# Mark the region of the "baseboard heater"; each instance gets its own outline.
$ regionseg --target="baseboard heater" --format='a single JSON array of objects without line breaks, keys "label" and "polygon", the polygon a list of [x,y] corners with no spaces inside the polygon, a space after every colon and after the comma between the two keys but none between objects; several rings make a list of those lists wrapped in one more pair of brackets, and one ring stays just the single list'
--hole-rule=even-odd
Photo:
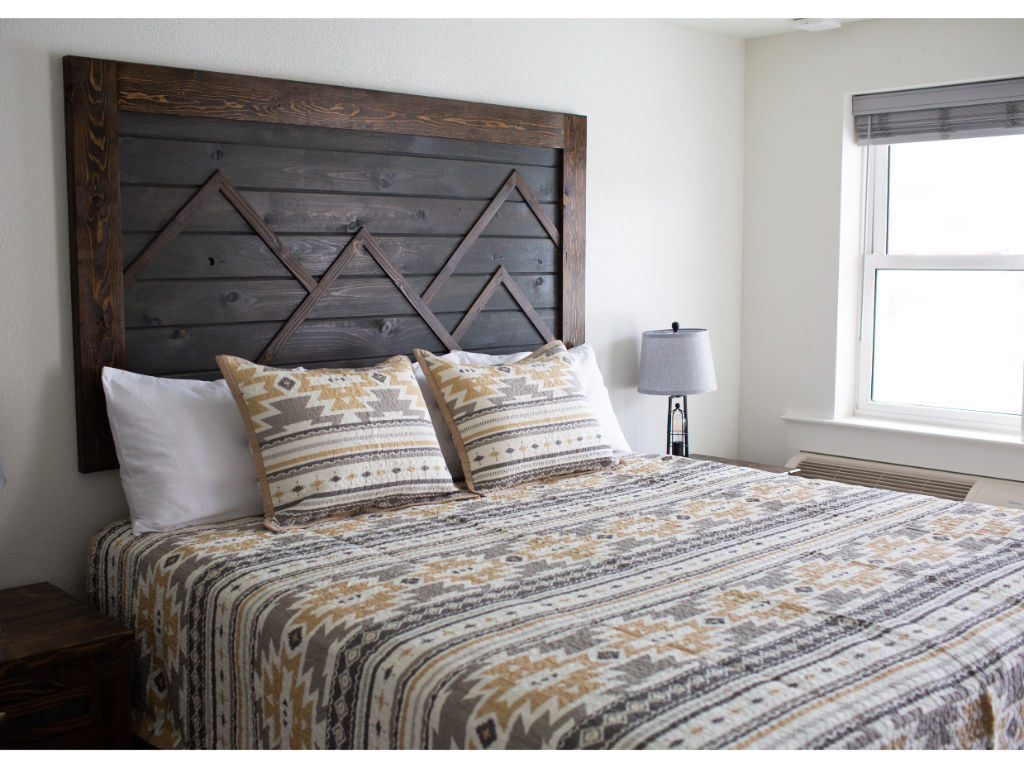
[{"label": "baseboard heater", "polygon": [[799,476],[815,479],[822,479],[875,488],[880,488],[1019,509],[1024,509],[1024,482],[950,472],[801,451],[792,457],[785,466],[799,469]]}]

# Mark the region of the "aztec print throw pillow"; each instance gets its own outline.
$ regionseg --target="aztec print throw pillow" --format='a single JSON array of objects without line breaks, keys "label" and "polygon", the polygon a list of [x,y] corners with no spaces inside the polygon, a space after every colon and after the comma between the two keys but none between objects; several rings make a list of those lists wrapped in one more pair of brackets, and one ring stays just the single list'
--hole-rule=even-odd
[{"label": "aztec print throw pillow", "polygon": [[491,365],[461,364],[447,361],[424,350],[414,351],[451,429],[469,488],[476,491],[505,487],[547,477],[592,471],[617,464],[613,451],[583,393],[564,344],[554,340],[519,362]]},{"label": "aztec print throw pillow", "polygon": [[458,492],[447,469],[409,359],[400,355],[368,368],[291,371],[257,364],[224,354],[216,359],[239,407],[255,461],[264,510],[264,525],[271,530],[298,528],[328,519],[347,517],[371,509],[394,509],[435,500]]}]

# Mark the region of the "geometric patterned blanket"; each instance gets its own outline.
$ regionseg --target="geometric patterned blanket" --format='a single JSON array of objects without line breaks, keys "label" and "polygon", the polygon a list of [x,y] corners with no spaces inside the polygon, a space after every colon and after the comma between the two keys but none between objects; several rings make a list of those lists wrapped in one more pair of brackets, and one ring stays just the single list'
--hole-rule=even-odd
[{"label": "geometric patterned blanket", "polygon": [[609,470],[494,492],[487,497],[380,512],[281,533],[268,532],[256,518],[133,537],[128,522],[110,524],[90,547],[89,591],[96,608],[135,630],[134,707],[136,732],[158,746],[261,748],[1020,748],[1024,742],[1024,512],[765,473],[716,463],[636,454]]}]

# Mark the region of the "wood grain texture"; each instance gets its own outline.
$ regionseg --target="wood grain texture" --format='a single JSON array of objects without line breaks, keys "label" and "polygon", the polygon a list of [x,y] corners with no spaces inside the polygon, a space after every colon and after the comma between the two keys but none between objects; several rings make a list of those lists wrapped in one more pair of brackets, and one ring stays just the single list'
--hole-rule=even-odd
[{"label": "wood grain texture", "polygon": [[[483,207],[482,202],[419,197],[344,195],[291,191],[245,190],[241,193],[257,216],[278,236],[289,234],[335,234],[341,232],[354,233],[364,226],[376,235],[403,234],[438,236],[462,235],[471,227]],[[135,187],[125,191],[122,212],[124,232],[158,232],[186,203],[195,189],[170,187]],[[215,198],[190,217],[190,230],[205,232],[248,232],[251,228],[239,211],[226,200]],[[545,232],[525,203],[508,201],[495,215],[487,232],[497,236],[516,236],[547,237]],[[559,206],[542,204],[549,217],[557,223],[561,219]]]},{"label": "wood grain texture", "polygon": [[[365,250],[405,300],[449,350],[458,349],[458,340],[469,328],[493,293],[491,286],[468,309],[453,335],[439,322],[427,303],[395,267],[365,226],[349,242],[318,281],[314,280],[292,256],[262,216],[218,168],[185,203],[125,271],[125,288],[133,288],[137,278],[185,229],[213,207],[214,195],[219,192],[267,247],[308,292],[292,310],[279,330],[255,360],[262,365],[270,364],[304,320],[312,314],[356,254]],[[518,191],[527,208],[554,243],[560,242],[560,234],[518,170],[513,169],[499,190],[427,289],[427,294],[444,287],[463,256],[476,241],[514,191]],[[131,170],[141,173],[136,178],[148,181],[154,166],[178,167],[179,151],[183,142],[164,142],[154,164],[129,153],[129,167],[123,176],[132,176]],[[553,338],[549,329],[538,316],[526,295],[517,287],[502,266],[496,272],[499,284],[504,284],[515,304],[525,313],[545,341]],[[288,152],[273,156],[261,170],[264,178],[251,180],[269,185],[276,176],[267,173],[267,167],[291,167],[291,162],[308,163],[310,158],[300,149],[291,148]],[[209,321],[191,311],[196,305],[191,296],[188,301],[176,300],[176,311],[189,310],[180,322],[187,327]],[[240,291],[230,291],[221,307],[234,309]],[[248,302],[240,306],[250,309],[263,307]],[[193,175],[207,172],[209,168],[192,169]],[[170,291],[161,290],[161,296],[175,293],[173,286]],[[406,181],[400,191],[410,192]],[[186,142],[189,151],[195,148]],[[163,305],[159,297],[155,303]]]},{"label": "wood grain texture", "polygon": [[129,748],[131,743],[129,684],[132,633],[49,584],[44,583],[0,591],[0,710],[8,714],[7,728],[0,740],[0,746],[44,748]]},{"label": "wood grain texture", "polygon": [[230,182],[225,176],[218,171],[216,175],[218,178],[220,191],[229,202],[281,262],[307,290],[314,290],[316,282],[293,256],[283,244],[276,233],[250,203]]},{"label": "wood grain texture", "polygon": [[552,147],[562,147],[564,116],[557,113],[318,84],[119,62],[117,68],[120,92],[119,108],[129,111],[314,126]]},{"label": "wood grain texture", "polygon": [[86,472],[117,466],[100,379],[103,365],[124,366],[125,354],[121,257],[122,242],[117,133],[117,68],[114,62],[69,57],[64,58],[65,130],[68,190],[72,304],[79,471]]},{"label": "wood grain texture", "polygon": [[493,222],[516,186],[515,172],[513,172],[479,215],[468,232],[423,294],[422,299],[429,304],[457,268],[464,255],[473,245],[481,235],[484,229]]},{"label": "wood grain texture", "polygon": [[367,230],[363,229],[357,233],[331,266],[316,286],[300,304],[257,359],[260,364],[269,364],[303,321],[308,317],[346,267],[355,253],[363,248],[368,252],[403,298],[416,312],[437,338],[450,351],[458,348],[457,343],[404,277],[391,264],[379,245]]},{"label": "wood grain texture", "polygon": [[[140,281],[125,293],[125,328],[168,327],[262,321],[285,321],[310,294],[295,281],[284,277],[271,279],[223,280]],[[343,274],[328,287],[308,316],[314,319],[361,317],[407,313],[411,305],[387,276],[351,276],[351,261]],[[449,280],[431,305],[434,312],[464,312],[488,280],[488,275],[460,275]],[[561,298],[557,276],[550,274],[523,274],[511,276],[531,306],[552,310],[558,307]],[[497,293],[487,305],[491,310],[512,310],[518,308],[511,296],[502,291]],[[429,276],[405,278],[412,290],[418,293],[426,288]]]},{"label": "wood grain texture", "polygon": [[[166,247],[166,256],[152,262],[140,276],[140,281],[165,279],[248,278],[290,277],[290,273],[254,233],[193,233],[186,231]],[[490,276],[497,266],[504,266],[511,273],[553,273],[560,268],[561,252],[548,238],[504,237],[483,236],[464,254],[459,274],[478,274]],[[396,268],[409,278],[435,275],[460,242],[459,237],[398,235],[375,237]],[[280,237],[283,244],[313,277],[322,275],[351,238],[350,234],[337,235],[285,235]],[[345,273],[347,277],[380,275],[380,270],[369,254],[356,254]],[[147,233],[130,233],[124,236],[125,263],[130,265],[154,235]]]},{"label": "wood grain texture", "polygon": [[513,145],[486,141],[469,141],[431,136],[422,136],[257,122],[246,122],[236,119],[193,118],[175,114],[148,114],[136,112],[120,112],[119,117],[119,134],[123,137],[145,137],[231,144],[261,145],[271,147],[302,147],[311,149],[344,150],[361,153],[407,155],[511,164],[517,167],[528,166],[561,167],[561,150],[553,147]]},{"label": "wood grain texture", "polygon": [[[411,313],[339,320],[305,320],[274,359],[274,365],[287,367],[301,365],[318,367],[323,361],[364,358],[381,359],[419,347],[442,353],[448,350],[419,316]],[[128,370],[150,375],[180,374],[211,369],[210,361],[224,350],[250,360],[256,359],[280,328],[280,322],[255,322],[245,324],[131,329],[127,331]],[[543,339],[523,313],[516,311],[484,311],[466,334],[460,345],[467,349],[501,348],[543,344]],[[463,313],[435,313],[446,329],[455,327]],[[554,324],[556,314],[548,309],[537,313],[550,326]]]},{"label": "wood grain texture", "polygon": [[583,343],[585,339],[585,251],[586,217],[585,210],[587,121],[585,116],[567,115],[565,126],[565,147],[563,155],[563,208],[562,233],[562,312],[560,334],[563,341],[570,347]]},{"label": "wood grain texture", "polygon": [[398,270],[396,270],[371,234],[367,233],[364,240],[366,248],[416,312],[423,320],[435,335],[439,341],[447,347],[449,351],[460,349],[457,342],[448,332],[446,328]]},{"label": "wood grain texture", "polygon": [[312,291],[317,285],[316,281],[292,255],[278,237],[235,187],[219,171],[215,172],[171,219],[136,259],[124,271],[124,285],[126,289],[131,288],[143,270],[163,252],[180,234],[196,214],[212,201],[217,193],[221,194],[284,267],[308,290]]},{"label": "wood grain texture", "polygon": [[193,212],[199,209],[216,194],[220,191],[219,173],[214,173],[187,201],[173,216],[170,220],[150,242],[139,256],[124,270],[123,283],[126,290],[132,286],[146,267],[158,257],[178,236],[185,228]]},{"label": "wood grain texture", "polygon": [[457,341],[461,339],[483,309],[487,305],[497,289],[502,284],[505,273],[503,268],[499,267],[491,278],[485,285],[453,331],[452,336]]},{"label": "wood grain texture", "polygon": [[321,300],[356,252],[362,248],[365,231],[362,230],[352,238],[325,273],[289,316],[274,337],[263,350],[255,362],[264,365],[270,365],[279,351],[299,326]]},{"label": "wood grain texture", "polygon": [[452,333],[452,337],[457,341],[461,340],[473,325],[484,308],[492,303],[496,295],[500,295],[498,288],[504,286],[508,297],[516,308],[522,311],[530,321],[544,342],[552,342],[555,338],[547,324],[539,314],[534,305],[503,267],[499,267],[480,292]]},{"label": "wood grain texture", "polygon": [[357,193],[380,195],[396,194],[473,199],[488,199],[514,169],[540,202],[556,205],[560,200],[560,168],[520,166],[510,164],[460,160],[447,157],[427,157],[284,147],[172,140],[120,136],[121,184],[139,184],[187,186],[218,171],[224,174],[236,187],[305,191]]},{"label": "wood grain texture", "polygon": [[[428,303],[441,291],[459,266],[463,257],[475,244],[487,227],[494,221],[514,190],[519,191],[527,208],[555,245],[560,243],[561,237],[557,227],[537,200],[519,171],[514,169],[500,189],[475,222],[470,230],[423,294],[423,300]],[[453,332],[454,340],[460,339],[484,306],[488,303],[498,284],[504,284],[509,277],[504,267],[499,267],[494,276],[467,311],[463,320]],[[506,286],[512,296],[547,342],[553,339],[549,329],[541,322],[524,294],[517,292],[516,285],[509,280]]]},{"label": "wood grain texture", "polygon": [[502,283],[512,298],[529,320],[545,343],[555,340],[555,336],[546,322],[524,293],[504,270],[500,266],[498,271],[502,272]]},{"label": "wood grain texture", "polygon": [[548,215],[546,210],[540,203],[527,181],[519,171],[515,169],[513,173],[516,189],[521,195],[524,201],[550,238],[556,245],[560,244],[561,236],[558,228]]},{"label": "wood grain texture", "polygon": [[[112,364],[142,373],[178,376],[213,372],[215,354],[229,353],[255,360],[271,342],[273,363],[286,366],[377,360],[421,346],[441,351],[459,346],[498,352],[525,349],[561,334],[570,346],[583,340],[583,253],[586,120],[578,116],[330,86],[68,57],[65,69],[80,71],[89,90],[99,93],[73,102],[69,86],[68,157],[73,253],[84,253],[84,268],[76,273],[76,372],[92,405],[79,410],[81,440],[99,440],[105,450],[80,450],[82,470],[115,467],[99,377],[102,365]],[[109,329],[112,348],[98,353],[79,343],[79,329]],[[74,201],[111,201],[103,221],[118,224],[111,236]],[[89,166],[72,136],[103,148]],[[98,258],[73,244],[80,234],[103,245]],[[182,214],[190,199],[212,177],[217,188]],[[352,236],[365,230],[364,244],[336,263]],[[502,277],[483,303],[473,303],[500,267]],[[113,196],[90,196],[102,186]]]}]

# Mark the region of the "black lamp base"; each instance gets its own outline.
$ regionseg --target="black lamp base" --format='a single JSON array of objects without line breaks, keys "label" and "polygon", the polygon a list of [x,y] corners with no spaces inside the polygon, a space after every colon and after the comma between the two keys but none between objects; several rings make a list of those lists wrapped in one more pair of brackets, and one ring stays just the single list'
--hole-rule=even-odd
[{"label": "black lamp base", "polygon": [[687,405],[687,399],[685,395],[669,396],[668,401],[667,440],[666,452],[671,455],[689,457],[689,451]]}]

